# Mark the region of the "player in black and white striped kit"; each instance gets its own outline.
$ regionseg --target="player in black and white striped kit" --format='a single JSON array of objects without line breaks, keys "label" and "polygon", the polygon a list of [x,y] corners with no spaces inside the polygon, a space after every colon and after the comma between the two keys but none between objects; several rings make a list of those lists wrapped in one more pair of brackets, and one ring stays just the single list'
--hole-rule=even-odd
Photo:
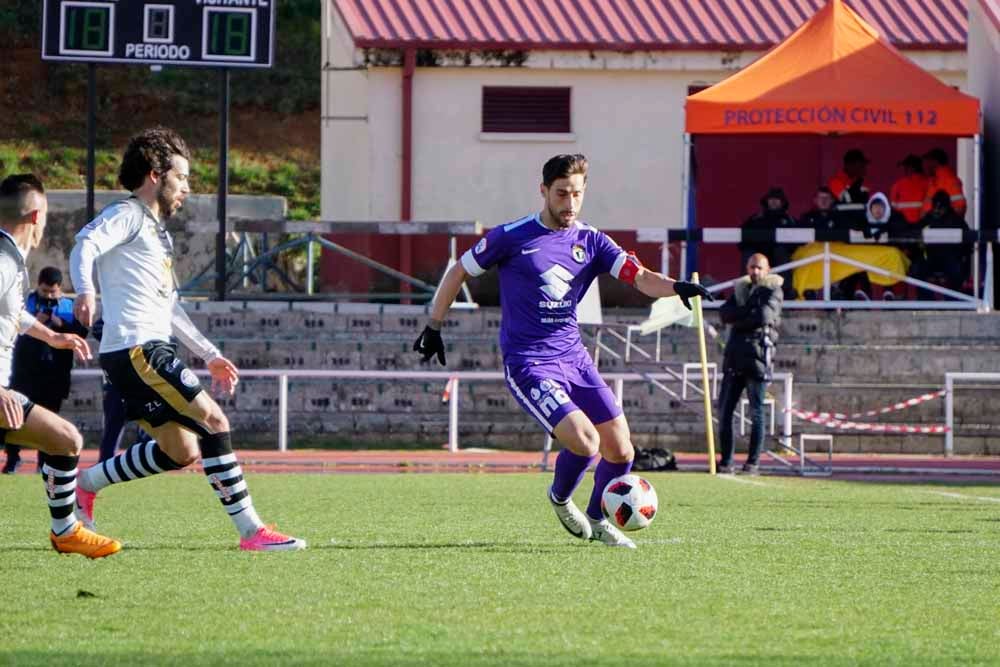
[{"label": "player in black and white striped kit", "polygon": [[197,376],[183,364],[170,340],[172,334],[204,360],[211,374],[213,388],[231,394],[238,380],[238,369],[198,332],[179,303],[174,283],[172,241],[162,222],[178,210],[189,193],[189,149],[173,130],[153,127],[132,138],[124,154],[118,178],[133,196],[110,204],[77,234],[71,257],[71,275],[78,295],[74,312],[81,323],[89,327],[95,316],[95,267],[100,284],[104,325],[99,358],[107,377],[125,399],[127,417],[138,421],[155,440],[133,445],[124,452],[81,473],[77,500],[81,515],[92,524],[94,495],[109,484],[126,482],[185,467],[201,457],[204,471],[239,533],[241,549],[259,551],[304,549],[306,543],[263,524],[256,512],[232,446],[228,419],[214,400],[202,388]]},{"label": "player in black and white striped kit", "polygon": [[122,548],[119,542],[91,531],[77,519],[74,510],[79,455],[83,445],[82,437],[72,424],[41,406],[35,405],[24,395],[8,388],[11,371],[14,341],[19,333],[30,335],[56,348],[73,350],[78,359],[90,359],[90,351],[85,341],[75,334],[55,333],[24,310],[28,279],[25,263],[29,251],[39,244],[46,224],[47,202],[43,184],[33,174],[11,175],[0,183],[0,442],[27,446],[46,453],[46,460],[41,470],[45,482],[51,521],[50,541],[54,549],[62,553],[76,553],[92,558],[101,558],[118,552]]}]

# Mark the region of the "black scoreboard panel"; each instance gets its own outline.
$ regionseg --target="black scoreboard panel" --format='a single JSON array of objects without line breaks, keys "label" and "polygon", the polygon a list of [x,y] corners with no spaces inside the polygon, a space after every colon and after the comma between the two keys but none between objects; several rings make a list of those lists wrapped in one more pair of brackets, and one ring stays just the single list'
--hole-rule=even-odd
[{"label": "black scoreboard panel", "polygon": [[44,0],[43,19],[43,60],[227,67],[270,67],[273,63],[276,0]]}]

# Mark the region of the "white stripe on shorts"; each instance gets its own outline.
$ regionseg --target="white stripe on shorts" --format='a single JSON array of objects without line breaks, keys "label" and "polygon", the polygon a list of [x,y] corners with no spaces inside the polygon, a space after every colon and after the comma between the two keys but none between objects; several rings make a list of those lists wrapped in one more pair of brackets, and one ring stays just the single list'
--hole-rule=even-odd
[{"label": "white stripe on shorts", "polygon": [[531,412],[543,425],[550,433],[554,430],[552,426],[539,412],[530,400],[523,394],[518,386],[511,376],[509,371],[509,367],[505,367],[505,372],[506,378],[511,389],[515,395]]}]

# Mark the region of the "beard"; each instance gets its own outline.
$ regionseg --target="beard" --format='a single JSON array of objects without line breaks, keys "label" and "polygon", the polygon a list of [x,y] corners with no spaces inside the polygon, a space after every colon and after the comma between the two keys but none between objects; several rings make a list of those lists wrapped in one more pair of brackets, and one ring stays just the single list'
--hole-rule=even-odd
[{"label": "beard", "polygon": [[575,217],[567,221],[562,217],[561,212],[556,210],[549,206],[548,208],[549,216],[560,229],[568,229],[572,224],[575,219]]},{"label": "beard", "polygon": [[156,197],[161,216],[165,219],[169,218],[180,208],[180,204],[175,204],[175,199],[171,197],[168,197],[163,186],[158,189]]}]

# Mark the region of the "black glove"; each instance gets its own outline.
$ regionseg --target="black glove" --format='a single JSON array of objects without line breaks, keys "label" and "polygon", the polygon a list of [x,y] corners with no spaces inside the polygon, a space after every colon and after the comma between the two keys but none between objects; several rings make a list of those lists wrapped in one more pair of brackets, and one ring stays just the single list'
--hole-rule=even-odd
[{"label": "black glove", "polygon": [[413,350],[423,355],[422,363],[429,362],[432,357],[436,354],[439,362],[442,366],[446,365],[444,345],[441,336],[440,331],[426,326],[423,331],[413,345]]},{"label": "black glove", "polygon": [[713,295],[703,286],[699,284],[685,281],[675,281],[673,285],[675,293],[680,297],[683,304],[688,310],[692,309],[688,299],[699,296],[708,301],[714,301]]}]

